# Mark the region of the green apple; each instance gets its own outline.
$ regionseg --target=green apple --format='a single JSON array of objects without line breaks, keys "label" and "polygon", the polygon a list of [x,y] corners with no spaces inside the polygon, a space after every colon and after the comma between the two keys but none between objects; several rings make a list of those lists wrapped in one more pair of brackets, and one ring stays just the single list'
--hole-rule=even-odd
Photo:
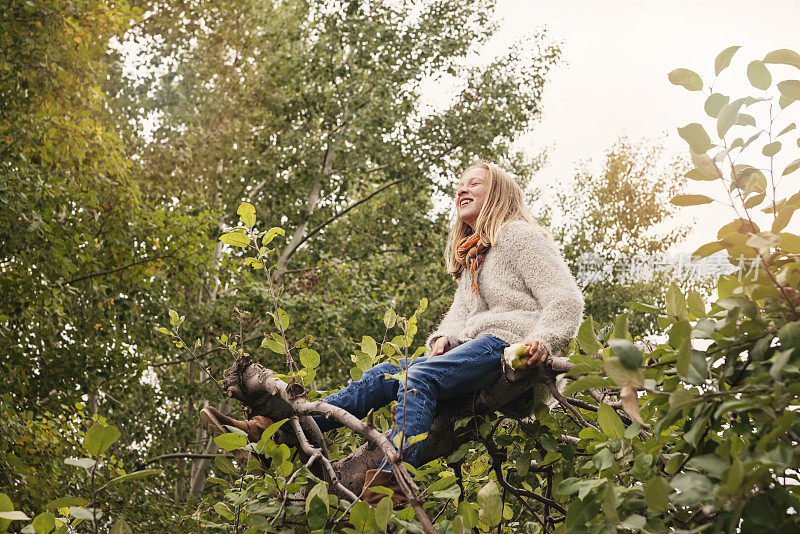
[{"label": "green apple", "polygon": [[527,362],[530,356],[527,353],[529,346],[522,343],[514,343],[504,349],[504,357],[507,364],[515,370],[520,370],[526,367]]}]

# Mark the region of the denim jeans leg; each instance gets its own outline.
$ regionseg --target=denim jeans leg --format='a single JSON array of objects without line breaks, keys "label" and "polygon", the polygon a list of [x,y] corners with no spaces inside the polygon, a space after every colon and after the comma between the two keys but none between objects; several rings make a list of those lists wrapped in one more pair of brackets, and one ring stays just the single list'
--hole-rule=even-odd
[{"label": "denim jeans leg", "polygon": [[[324,398],[325,402],[344,409],[356,417],[360,419],[366,416],[370,409],[377,409],[388,404],[397,398],[398,381],[394,379],[385,379],[384,374],[396,374],[400,368],[388,362],[384,362],[366,371],[358,381],[351,382],[344,388],[339,391]],[[328,419],[323,415],[313,415],[322,433],[343,426],[337,421]],[[401,360],[401,365],[405,364]]]},{"label": "denim jeans leg", "polygon": [[[501,359],[503,350],[509,344],[491,335],[482,335],[433,358],[419,358],[408,369],[408,392],[400,383],[397,392],[397,408],[396,423],[391,436],[392,440],[405,427],[406,440],[410,437],[428,432],[431,426],[435,408],[439,400],[459,397],[486,385],[497,379],[501,371]],[[404,445],[404,460],[415,467],[419,466],[422,452],[425,444],[424,440],[410,446]]]}]

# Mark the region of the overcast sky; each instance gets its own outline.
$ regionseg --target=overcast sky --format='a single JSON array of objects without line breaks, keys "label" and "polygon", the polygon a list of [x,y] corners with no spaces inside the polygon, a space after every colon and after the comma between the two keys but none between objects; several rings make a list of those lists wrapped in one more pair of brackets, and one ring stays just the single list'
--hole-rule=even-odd
[{"label": "overcast sky", "polygon": [[[644,138],[654,139],[664,132],[666,149],[688,154],[688,146],[677,134],[677,127],[701,121],[709,132],[715,131],[715,122],[703,113],[704,93],[690,92],[667,81],[668,72],[679,67],[691,68],[707,82],[713,78],[714,59],[719,52],[731,45],[742,45],[728,71],[721,73],[715,89],[735,97],[763,94],[746,82],[746,64],[774,49],[787,48],[800,51],[800,0],[763,0],[758,2],[739,0],[627,0],[498,0],[498,15],[505,19],[503,30],[494,45],[500,47],[534,28],[547,27],[552,38],[562,42],[563,62],[551,72],[543,100],[544,117],[533,133],[520,140],[520,146],[534,153],[548,147],[550,163],[535,178],[541,183],[550,183],[571,178],[578,160],[592,158],[599,165],[605,152],[620,134],[627,133],[634,141]],[[684,250],[690,252],[700,245],[714,239],[718,228],[733,217],[731,208],[718,205],[685,208],[687,214],[699,220]],[[789,162],[799,156],[796,131],[783,137]],[[800,104],[795,103],[784,111],[776,124],[800,121]],[[790,67],[780,66],[772,70],[774,79],[800,78],[800,71]],[[783,180],[790,194],[800,189],[799,171]],[[721,199],[724,189],[716,182],[706,193]],[[788,229],[797,232],[800,225],[795,219]],[[698,192],[699,182],[692,182],[692,192]]]}]

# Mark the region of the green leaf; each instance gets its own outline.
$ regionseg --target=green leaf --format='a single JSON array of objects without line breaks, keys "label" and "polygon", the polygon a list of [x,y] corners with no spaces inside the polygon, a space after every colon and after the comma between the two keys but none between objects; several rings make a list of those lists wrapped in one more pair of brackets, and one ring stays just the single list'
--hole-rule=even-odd
[{"label": "green leaf", "polygon": [[277,330],[280,332],[281,330],[285,331],[289,329],[290,321],[290,317],[282,308],[278,308],[277,317],[275,314],[271,314],[275,325]]},{"label": "green leaf", "polygon": [[[76,518],[88,521],[94,521],[94,516],[91,509],[80,507],[76,507],[70,506],[69,511],[70,515]],[[100,515],[98,512],[98,518]]]},{"label": "green leaf", "polygon": [[478,514],[476,508],[473,504],[463,500],[458,506],[457,511],[458,514],[462,519],[465,528],[473,529],[478,524]]},{"label": "green leaf", "polygon": [[[373,364],[373,360],[365,352],[359,351],[355,351],[355,362],[362,371],[366,371],[371,368]],[[405,381],[405,371],[399,371],[401,372],[395,375],[398,380]],[[403,376],[401,378],[396,375]]]},{"label": "green leaf", "polygon": [[692,255],[693,259],[698,259],[706,257],[724,249],[725,248],[723,244],[717,241],[709,243],[703,245],[693,252]]},{"label": "green leaf", "polygon": [[796,124],[793,122],[788,125],[775,136],[779,137],[792,130],[796,129]]},{"label": "green leaf", "polygon": [[743,102],[743,99],[738,99],[725,105],[720,111],[717,118],[717,130],[719,138],[723,138],[731,126],[735,124],[738,117],[739,110]]},{"label": "green leaf", "polygon": [[666,297],[667,313],[670,315],[682,318],[686,316],[686,305],[684,297],[681,291],[673,281],[668,288]]},{"label": "green leaf", "polygon": [[605,484],[605,488],[601,508],[606,518],[610,523],[615,524],[619,523],[620,519],[618,513],[616,499],[613,484]]},{"label": "green leaf", "polygon": [[256,220],[255,215],[255,207],[251,204],[247,202],[242,202],[237,210],[237,215],[239,215],[240,221],[244,224],[249,228],[252,228],[254,225]]},{"label": "green leaf", "polygon": [[768,89],[771,84],[772,78],[770,73],[763,62],[758,60],[756,60],[749,63],[747,69],[747,73],[748,79],[753,87],[763,90]]},{"label": "green leaf", "polygon": [[393,309],[389,308],[385,313],[383,321],[387,329],[393,328],[396,323],[397,315]]},{"label": "green leaf", "polygon": [[619,359],[622,364],[627,368],[633,370],[637,369],[642,365],[643,359],[643,355],[636,345],[626,339],[610,339],[608,343],[612,351]]},{"label": "green leaf", "polygon": [[699,292],[695,291],[690,291],[686,297],[686,301],[688,310],[694,317],[699,318],[706,316],[705,305],[703,298]]},{"label": "green leaf", "polygon": [[702,154],[690,153],[691,160],[696,167],[684,175],[692,180],[707,181],[716,180],[722,176],[718,168],[712,159],[706,154]]},{"label": "green leaf", "polygon": [[277,235],[285,236],[285,230],[279,227],[273,227],[265,233],[262,239],[262,245],[264,246],[268,245]]},{"label": "green leaf", "polygon": [[222,517],[230,521],[234,520],[234,514],[230,510],[227,505],[221,502],[217,502],[213,507],[216,512]]},{"label": "green leaf", "polygon": [[227,433],[215,437],[214,441],[222,450],[230,451],[242,448],[247,444],[247,437],[243,435],[235,433]]},{"label": "green leaf", "polygon": [[671,346],[675,348],[679,347],[684,340],[689,338],[692,330],[688,319],[683,318],[672,326],[670,329],[668,341]]},{"label": "green leaf", "polygon": [[645,528],[647,523],[647,519],[641,515],[635,514],[630,514],[621,524],[621,526],[633,531],[638,532]]},{"label": "green leaf", "polygon": [[659,476],[656,476],[648,481],[645,485],[645,500],[649,508],[650,508],[660,511],[665,511],[668,505],[668,497],[672,490],[669,484],[664,479]]},{"label": "green leaf", "polygon": [[706,204],[710,203],[714,200],[706,195],[692,194],[678,194],[669,201],[676,206],[684,206],[682,207]]},{"label": "green leaf", "polygon": [[306,348],[302,348],[299,353],[299,357],[301,364],[304,367],[311,369],[316,369],[320,364],[320,356],[318,352],[312,349]]},{"label": "green leaf", "polygon": [[704,109],[707,115],[714,118],[717,118],[720,110],[729,102],[729,97],[718,93],[712,93],[707,98],[704,105]]},{"label": "green leaf", "polygon": [[427,309],[428,303],[428,299],[424,297],[422,298],[421,298],[419,306],[418,306],[413,315],[417,316],[421,314]]},{"label": "green leaf", "polygon": [[385,497],[377,504],[375,515],[375,520],[379,528],[380,532],[385,532],[392,512],[392,503],[391,498]]},{"label": "green leaf", "polygon": [[[13,503],[9,497],[5,493],[0,493],[0,512],[4,513],[13,511],[14,507]],[[0,519],[0,532],[5,532],[8,528],[12,520],[4,519]]]},{"label": "green leaf", "polygon": [[49,511],[45,511],[36,516],[32,521],[32,525],[36,533],[37,534],[49,534],[55,527],[55,516]]},{"label": "green leaf", "polygon": [[625,314],[618,314],[615,318],[614,326],[611,335],[612,338],[627,339],[628,335],[628,316]]},{"label": "green leaf", "polygon": [[324,501],[319,496],[315,495],[311,497],[307,507],[307,512],[306,516],[309,529],[313,531],[323,529],[327,522],[328,509]]},{"label": "green leaf", "polygon": [[330,506],[330,497],[328,491],[328,486],[326,482],[320,481],[309,491],[306,497],[306,512],[308,513],[311,507],[311,500],[315,497],[321,500],[325,506],[325,514],[328,514]]},{"label": "green leaf", "polygon": [[777,85],[782,97],[788,101],[787,105],[792,102],[800,100],[800,80],[785,80],[778,83]]},{"label": "green leaf", "polygon": [[790,49],[777,49],[766,54],[763,60],[764,63],[777,64],[783,64],[793,66],[800,69],[800,54]]},{"label": "green leaf", "polygon": [[228,245],[242,248],[247,247],[250,243],[250,237],[244,234],[242,230],[236,230],[224,234],[220,237],[220,241]]},{"label": "green leaf", "polygon": [[610,449],[604,447],[598,452],[593,456],[592,461],[596,469],[601,472],[609,468],[613,465],[614,461],[613,454],[608,450]]},{"label": "green leaf", "polygon": [[689,144],[691,152],[698,153],[704,153],[714,146],[704,128],[698,123],[691,123],[682,128],[678,127],[678,134]]},{"label": "green leaf", "polygon": [[732,58],[741,46],[730,46],[718,54],[715,60],[715,75],[719,75],[721,71],[729,66]]},{"label": "green leaf", "polygon": [[600,427],[605,435],[613,439],[624,439],[625,428],[619,416],[612,407],[604,403],[601,403],[598,408],[598,414],[597,416]]},{"label": "green leaf", "polygon": [[406,440],[407,441],[407,445],[405,446],[409,446],[415,444],[424,440],[427,438],[428,434],[427,432],[419,434],[418,434],[411,437]]},{"label": "green leaf", "polygon": [[778,140],[773,142],[766,145],[762,148],[762,154],[768,157],[772,157],[780,151],[781,147],[781,144]]},{"label": "green leaf", "polygon": [[83,507],[87,505],[89,501],[85,498],[69,497],[61,497],[56,499],[52,500],[45,505],[45,509],[53,510],[56,509],[73,506],[78,507]]},{"label": "green leaf", "polygon": [[125,482],[130,481],[139,480],[163,473],[163,470],[159,469],[147,469],[145,470],[141,470],[125,474],[114,478],[115,479],[110,480],[108,484],[114,484],[120,482]]},{"label": "green leaf", "polygon": [[237,474],[238,470],[233,464],[230,459],[222,455],[218,455],[214,457],[213,464],[222,472],[228,474]]},{"label": "green leaf", "polygon": [[266,336],[262,339],[261,348],[268,348],[274,352],[281,354],[286,354],[285,348],[283,344],[278,342],[270,336]]},{"label": "green leaf", "polygon": [[647,480],[652,474],[653,455],[646,452],[641,452],[636,454],[631,472],[632,475],[641,481]]},{"label": "green leaf", "polygon": [[479,517],[484,523],[491,527],[498,525],[502,519],[503,505],[499,490],[497,483],[493,481],[489,481],[486,485],[484,485],[478,493],[477,499],[480,506]]},{"label": "green leaf", "polygon": [[271,424],[262,434],[256,447],[256,449],[259,453],[263,453],[267,448],[267,443],[277,431],[288,419],[282,419]]},{"label": "green leaf", "polygon": [[577,339],[581,350],[588,354],[596,354],[602,347],[602,346],[595,337],[593,326],[593,319],[590,314],[581,324],[578,331]]},{"label": "green leaf", "polygon": [[363,351],[373,360],[374,360],[377,354],[377,345],[375,341],[372,337],[364,335],[360,344]]},{"label": "green leaf", "polygon": [[687,338],[680,343],[676,356],[676,369],[680,376],[687,377],[689,372],[689,367],[691,355],[691,340]]},{"label": "green leaf", "polygon": [[3,519],[11,521],[16,520],[31,520],[24,512],[20,511],[5,511],[0,513],[0,519]]},{"label": "green leaf", "polygon": [[95,460],[91,458],[79,458],[69,457],[63,461],[65,464],[87,469],[91,468],[95,464]]},{"label": "green leaf", "polygon": [[112,426],[99,423],[95,423],[86,433],[84,437],[83,444],[84,448],[91,454],[98,456],[103,454],[121,435],[118,429]]},{"label": "green leaf", "polygon": [[797,170],[800,166],[800,158],[798,158],[793,161],[786,167],[782,173],[782,176],[784,176],[792,173]]},{"label": "green leaf", "polygon": [[111,529],[109,534],[132,534],[132,530],[126,521],[124,517],[120,517]]},{"label": "green leaf", "polygon": [[599,388],[606,387],[606,382],[602,377],[595,375],[588,375],[574,381],[569,382],[564,391],[564,395],[569,396],[577,392],[593,388]]},{"label": "green leaf", "polygon": [[675,504],[682,506],[696,506],[703,502],[714,498],[714,486],[710,480],[706,476],[696,473],[688,472],[677,474],[671,482],[672,487],[678,490],[680,493],[672,499]]},{"label": "green leaf", "polygon": [[703,87],[702,80],[698,74],[690,70],[682,68],[679,68],[672,71],[667,75],[670,82],[676,85],[680,85],[691,91],[700,91]]}]

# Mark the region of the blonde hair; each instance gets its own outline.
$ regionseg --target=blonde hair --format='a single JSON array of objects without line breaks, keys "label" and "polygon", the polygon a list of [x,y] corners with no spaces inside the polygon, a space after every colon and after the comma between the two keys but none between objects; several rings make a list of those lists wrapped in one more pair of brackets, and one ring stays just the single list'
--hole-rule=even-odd
[{"label": "blonde hair", "polygon": [[454,222],[449,232],[444,254],[448,272],[458,279],[464,267],[456,261],[457,246],[464,238],[478,232],[480,243],[486,246],[494,246],[501,231],[508,223],[517,220],[524,220],[533,226],[545,236],[552,239],[550,233],[537,222],[524,202],[522,189],[510,175],[493,162],[485,159],[479,159],[465,168],[461,175],[462,180],[470,169],[479,168],[486,170],[487,185],[484,203],[476,221],[474,230],[469,227],[461,218],[457,208]]}]

